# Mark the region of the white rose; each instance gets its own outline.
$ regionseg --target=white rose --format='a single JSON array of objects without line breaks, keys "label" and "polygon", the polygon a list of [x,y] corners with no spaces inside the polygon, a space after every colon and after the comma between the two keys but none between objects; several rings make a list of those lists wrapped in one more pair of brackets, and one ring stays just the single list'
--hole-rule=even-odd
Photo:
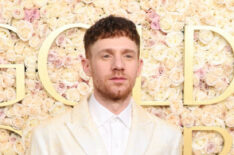
[{"label": "white rose", "polygon": [[14,151],[19,154],[24,154],[25,153],[25,149],[26,149],[24,145],[20,139],[19,137],[14,144],[13,147]]},{"label": "white rose", "polygon": [[5,155],[14,155],[14,153],[11,149],[11,143],[9,142],[2,142],[4,143],[0,143],[0,152]]},{"label": "white rose", "polygon": [[202,91],[198,88],[194,88],[193,95],[195,100],[197,101],[201,101],[205,99],[207,99],[207,95],[206,92]]},{"label": "white rose", "polygon": [[200,79],[199,75],[195,74],[193,76],[193,85],[196,87],[198,87],[200,83]]},{"label": "white rose", "polygon": [[6,97],[7,101],[14,100],[16,98],[16,94],[15,89],[14,89],[10,87],[8,88],[6,88],[4,92],[4,94]]},{"label": "white rose", "polygon": [[205,83],[206,81],[207,85],[212,86],[214,86],[219,78],[219,77],[211,73],[207,73],[205,77]]},{"label": "white rose", "polygon": [[5,7],[2,9],[1,16],[6,19],[11,19],[12,17],[12,7],[8,7],[10,6],[6,7]]},{"label": "white rose", "polygon": [[10,39],[3,36],[0,36],[0,53],[4,53],[5,52],[13,46],[13,42],[10,40],[8,40]]},{"label": "white rose", "polygon": [[160,19],[160,27],[163,32],[169,32],[173,30],[174,21],[173,20],[170,16],[166,16],[161,18]]},{"label": "white rose", "polygon": [[168,77],[164,76],[160,76],[158,79],[159,84],[161,88],[167,88],[171,85],[171,81]]},{"label": "white rose", "polygon": [[31,129],[39,124],[40,122],[38,119],[34,118],[29,118],[26,122],[26,127],[30,129]]},{"label": "white rose", "polygon": [[178,115],[175,113],[170,113],[170,114],[166,116],[166,121],[173,124],[177,126],[181,126],[179,125],[181,124],[179,115]]},{"label": "white rose", "polygon": [[0,129],[0,143],[3,143],[8,141],[9,137],[9,133],[4,129]]},{"label": "white rose", "polygon": [[151,95],[154,96],[154,100],[157,101],[163,101],[167,100],[167,99],[169,96],[169,92],[164,89],[166,88],[162,89],[164,88],[155,88],[154,91],[151,92]]},{"label": "white rose", "polygon": [[228,85],[228,83],[220,79],[216,81],[215,86],[216,90],[220,91],[224,91],[227,87]]},{"label": "white rose", "polygon": [[136,13],[140,11],[140,6],[138,2],[134,1],[129,1],[131,2],[128,2],[127,6],[127,10],[131,13]]},{"label": "white rose", "polygon": [[34,48],[37,49],[39,49],[41,45],[42,42],[40,38],[38,37],[40,36],[35,35],[34,37],[33,35],[29,41],[29,45]]},{"label": "white rose", "polygon": [[181,115],[181,119],[183,126],[187,127],[191,127],[195,125],[195,118],[192,114],[191,111],[190,111],[186,109],[184,109]]},{"label": "white rose", "polygon": [[93,3],[94,0],[83,0],[81,1],[87,4]]},{"label": "white rose", "polygon": [[78,84],[78,89],[80,93],[80,94],[85,96],[86,94],[87,96],[90,91],[90,89],[89,85],[85,84],[87,83],[81,82]]},{"label": "white rose", "polygon": [[181,45],[181,44],[183,40],[183,33],[181,32],[171,32],[167,34],[166,39],[167,40],[165,40],[167,44],[169,47],[173,47]]},{"label": "white rose", "polygon": [[108,0],[102,1],[104,0],[94,0],[93,3],[96,7],[103,8],[105,8],[109,6],[110,1]]},{"label": "white rose", "polygon": [[24,42],[20,41],[16,42],[16,43],[14,47],[14,49],[15,53],[20,54],[22,54],[26,45],[25,44]]},{"label": "white rose", "polygon": [[77,88],[72,88],[68,89],[65,93],[68,100],[71,101],[78,102],[80,100],[80,96],[79,91]]},{"label": "white rose", "polygon": [[[187,11],[189,5],[189,1],[185,0],[179,0],[178,2],[177,0],[174,7],[176,8],[176,12],[180,12],[178,13],[182,14],[186,11]],[[172,5],[174,5],[173,2]]]},{"label": "white rose", "polygon": [[161,45],[159,46],[154,46],[154,47],[151,52],[152,53],[150,53],[155,60],[162,61],[167,57],[167,47],[165,45]]},{"label": "white rose", "polygon": [[224,101],[225,105],[229,110],[234,109],[234,96],[231,96],[229,97]]},{"label": "white rose", "polygon": [[0,90],[0,102],[2,102],[6,100],[6,97],[3,90]]},{"label": "white rose", "polygon": [[33,30],[33,25],[30,23],[26,21],[21,20],[16,26],[17,26],[17,33],[19,36],[21,40],[26,41],[27,41],[31,38],[34,31]]},{"label": "white rose", "polygon": [[78,77],[78,72],[77,71],[67,70],[63,72],[62,73],[61,77],[65,80],[71,82],[76,82],[79,76]]},{"label": "white rose", "polygon": [[25,15],[23,7],[16,6],[18,7],[14,7],[13,10],[13,17],[16,19],[23,19]]},{"label": "white rose", "polygon": [[6,87],[10,87],[14,86],[15,82],[15,78],[14,75],[9,74],[5,73],[3,73],[3,80]]},{"label": "white rose", "polygon": [[33,0],[33,4],[37,6],[37,7],[41,7],[46,5],[48,2],[48,0]]},{"label": "white rose", "polygon": [[201,30],[199,33],[199,40],[204,44],[208,44],[214,37],[212,32],[208,30]]},{"label": "white rose", "polygon": [[208,141],[208,137],[204,136],[206,135],[200,135],[202,136],[198,136],[194,138],[193,137],[192,146],[193,149],[202,150],[205,146],[205,145]]},{"label": "white rose", "polygon": [[225,0],[225,4],[227,9],[231,11],[234,11],[234,1],[232,0]]},{"label": "white rose", "polygon": [[183,55],[183,51],[184,49],[180,47],[173,47],[171,48],[167,48],[165,53],[166,55],[166,57],[170,57],[174,59],[174,62],[175,60],[177,64],[182,61]]},{"label": "white rose", "polygon": [[28,9],[32,8],[33,7],[33,3],[32,0],[25,0],[21,2],[21,5]]},{"label": "white rose", "polygon": [[184,79],[183,75],[184,77],[182,69],[176,68],[174,68],[170,73],[169,77],[172,82],[172,85],[177,86],[178,86],[183,83]]},{"label": "white rose", "polygon": [[87,81],[91,78],[90,77],[86,75],[86,73],[82,70],[80,68],[79,73],[80,78],[86,81]]},{"label": "white rose", "polygon": [[209,46],[211,47],[210,50],[211,52],[215,52],[218,51],[219,52],[224,49],[224,48],[227,44],[225,40],[224,39],[217,36],[211,41]]}]

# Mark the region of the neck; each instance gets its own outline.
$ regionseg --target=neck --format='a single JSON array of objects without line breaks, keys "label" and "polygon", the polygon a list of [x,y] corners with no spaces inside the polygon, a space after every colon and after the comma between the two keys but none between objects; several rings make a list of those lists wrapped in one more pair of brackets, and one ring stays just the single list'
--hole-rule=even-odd
[{"label": "neck", "polygon": [[120,113],[129,105],[131,97],[131,95],[130,93],[127,97],[119,99],[120,100],[116,100],[109,98],[107,98],[103,96],[99,93],[95,91],[94,90],[94,95],[97,101],[102,105],[108,109],[108,110],[117,115]]}]

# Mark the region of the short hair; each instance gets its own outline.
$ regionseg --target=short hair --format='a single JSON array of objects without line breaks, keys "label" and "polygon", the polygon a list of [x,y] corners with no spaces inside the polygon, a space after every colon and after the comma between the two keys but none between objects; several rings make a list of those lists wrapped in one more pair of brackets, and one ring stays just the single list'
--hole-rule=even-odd
[{"label": "short hair", "polygon": [[86,31],[84,37],[84,42],[85,54],[86,58],[89,58],[91,55],[90,50],[90,46],[96,42],[97,40],[102,39],[109,38],[120,37],[124,36],[129,38],[130,39],[135,42],[138,48],[138,56],[139,58],[140,46],[140,37],[137,31],[136,26],[132,21],[127,19],[123,17],[119,17],[111,15],[109,16],[108,16],[99,20]]}]

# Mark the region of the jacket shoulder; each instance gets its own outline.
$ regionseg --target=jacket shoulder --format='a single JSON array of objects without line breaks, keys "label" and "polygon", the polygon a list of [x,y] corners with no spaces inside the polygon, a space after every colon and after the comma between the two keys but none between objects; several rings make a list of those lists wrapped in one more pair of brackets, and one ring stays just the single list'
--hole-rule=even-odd
[{"label": "jacket shoulder", "polygon": [[162,152],[159,152],[167,155],[181,155],[182,153],[182,142],[183,144],[182,132],[180,128],[180,127],[174,125],[169,123],[162,119],[152,114],[144,109],[147,116],[151,121],[154,125],[154,127],[152,135],[151,144],[148,151],[150,151],[149,155],[150,154],[159,154],[158,152],[156,153],[151,153],[154,152],[156,147],[161,148]]},{"label": "jacket shoulder", "polygon": [[47,132],[50,130],[55,131],[53,130],[58,129],[64,126],[64,123],[69,122],[70,122],[71,118],[71,112],[72,110],[70,109],[68,110],[67,110],[61,114],[57,116],[49,118],[41,122],[39,125],[34,128],[34,130],[40,130],[44,131],[47,130]]},{"label": "jacket shoulder", "polygon": [[168,133],[169,133],[180,135],[181,133],[181,131],[180,127],[174,125],[154,115],[143,108],[141,106],[142,112],[143,110],[145,114],[148,118],[155,126],[155,130],[159,131],[160,129],[163,132],[164,131]]}]

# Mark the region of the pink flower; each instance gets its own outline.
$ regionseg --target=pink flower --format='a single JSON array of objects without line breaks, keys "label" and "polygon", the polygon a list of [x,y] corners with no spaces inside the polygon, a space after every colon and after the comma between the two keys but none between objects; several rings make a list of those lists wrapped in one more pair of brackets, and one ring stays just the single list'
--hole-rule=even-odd
[{"label": "pink flower", "polygon": [[61,46],[64,47],[65,45],[65,36],[63,33],[61,36],[60,34],[56,40],[56,44],[57,46]]},{"label": "pink flower", "polygon": [[165,5],[166,4],[166,0],[162,0],[162,4]]},{"label": "pink flower", "polygon": [[151,39],[150,40],[146,40],[146,46],[148,47],[152,47],[155,43],[155,41]]},{"label": "pink flower", "polygon": [[0,57],[0,64],[7,64],[7,61],[3,58]]},{"label": "pink flower", "polygon": [[4,109],[2,107],[0,110],[0,120],[5,118],[6,116],[5,112],[4,114]]},{"label": "pink flower", "polygon": [[66,86],[63,82],[59,82],[56,87],[56,91],[60,94],[63,94],[66,90]]},{"label": "pink flower", "polygon": [[62,68],[60,67],[64,66],[64,63],[62,59],[60,58],[56,59],[51,63],[57,68]]},{"label": "pink flower", "polygon": [[77,88],[78,87],[78,83],[74,83],[71,87],[72,88]]},{"label": "pink flower", "polygon": [[156,12],[151,9],[148,11],[147,10],[147,14],[150,24],[151,22],[151,28],[154,30],[160,30],[160,26],[159,21],[160,23],[160,17]]},{"label": "pink flower", "polygon": [[162,119],[165,119],[166,115],[165,113],[162,109],[158,109],[154,108],[156,109],[152,109],[151,113],[158,117]]},{"label": "pink flower", "polygon": [[40,12],[38,8],[35,8],[31,9],[25,9],[25,15],[24,20],[28,21],[32,23],[35,19],[38,20],[36,19],[40,19]]},{"label": "pink flower", "polygon": [[59,84],[59,88],[64,89],[65,88],[65,84],[61,82]]},{"label": "pink flower", "polygon": [[160,65],[158,69],[159,76],[160,75],[162,75],[163,74],[165,70],[164,66]]},{"label": "pink flower", "polygon": [[48,55],[48,62],[51,62],[55,60],[58,56],[56,52],[56,51],[51,50]]},{"label": "pink flower", "polygon": [[51,50],[48,55],[48,59],[47,59],[49,63],[53,64],[56,68],[62,68],[60,67],[64,66],[64,64],[66,60],[64,59],[55,52],[56,51]]},{"label": "pink flower", "polygon": [[13,143],[18,139],[14,136],[11,136],[9,139],[10,142]]},{"label": "pink flower", "polygon": [[205,75],[205,70],[201,68],[197,70],[196,69],[195,74],[197,74],[198,75],[200,79],[204,79]]},{"label": "pink flower", "polygon": [[225,51],[230,52],[232,52],[232,49],[230,45],[226,45],[225,47]]},{"label": "pink flower", "polygon": [[154,30],[160,30],[159,18],[157,19],[155,18],[151,23],[151,28]]},{"label": "pink flower", "polygon": [[198,32],[194,32],[194,41],[198,41],[199,35],[199,33]]},{"label": "pink flower", "polygon": [[207,153],[216,153],[215,150],[216,152],[216,147],[214,143],[210,142],[207,144],[206,151],[207,149]]},{"label": "pink flower", "polygon": [[73,63],[72,58],[68,56],[66,57],[65,58],[64,66],[71,66]]},{"label": "pink flower", "polygon": [[40,82],[38,80],[35,84],[35,90],[42,90],[43,88]]},{"label": "pink flower", "polygon": [[78,57],[79,58],[76,60],[81,61],[84,59],[84,56],[81,54],[79,54]]},{"label": "pink flower", "polygon": [[87,84],[88,86],[89,84],[89,80],[86,80],[82,78],[81,78],[77,81],[82,82],[83,82]]},{"label": "pink flower", "polygon": [[151,9],[150,8],[147,12],[147,15],[150,21],[157,20],[159,20],[159,16],[156,12]]}]

